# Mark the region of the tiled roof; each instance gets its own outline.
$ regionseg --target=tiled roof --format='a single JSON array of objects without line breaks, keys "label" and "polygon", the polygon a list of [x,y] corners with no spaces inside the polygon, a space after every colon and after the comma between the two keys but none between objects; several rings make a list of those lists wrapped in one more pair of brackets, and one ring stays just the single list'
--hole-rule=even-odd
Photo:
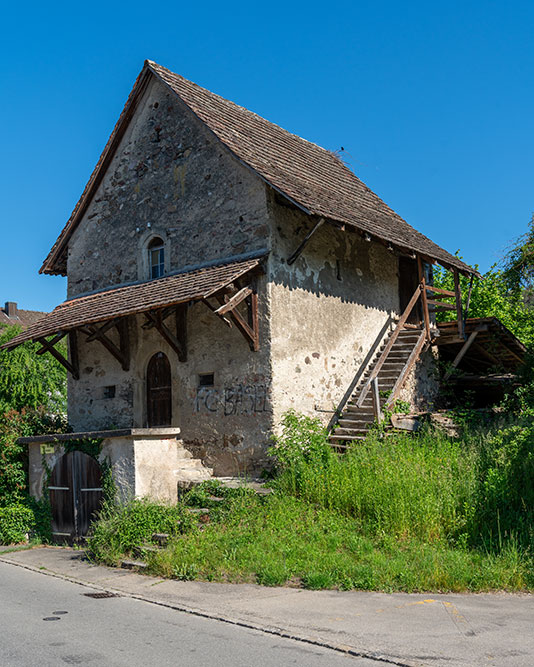
[{"label": "tiled roof", "polygon": [[9,317],[4,309],[0,309],[0,325],[18,325],[24,328],[28,327],[42,318],[47,314],[41,311],[23,310],[25,309],[17,309],[17,317]]},{"label": "tiled roof", "polygon": [[172,275],[158,279],[103,291],[65,301],[44,317],[17,336],[6,343],[3,348],[12,348],[24,342],[66,331],[86,325],[191,301],[206,298],[233,282],[259,265],[261,258],[255,258],[212,266]]},{"label": "tiled roof", "polygon": [[275,189],[307,212],[354,228],[400,248],[412,250],[448,266],[455,267],[464,272],[473,272],[473,269],[417,231],[389,207],[374,193],[333,153],[286,131],[261,117],[197,85],[153,62],[146,61],[145,66],[138,78],[126,105],[87,186],[70,219],[40,270],[49,273],[65,272],[66,242],[82,213],[85,199],[91,197],[98,184],[98,175],[118,143],[117,137],[133,112],[136,99],[136,89],[146,85],[146,73],[153,73],[170,88],[217,137],[244,163]]}]

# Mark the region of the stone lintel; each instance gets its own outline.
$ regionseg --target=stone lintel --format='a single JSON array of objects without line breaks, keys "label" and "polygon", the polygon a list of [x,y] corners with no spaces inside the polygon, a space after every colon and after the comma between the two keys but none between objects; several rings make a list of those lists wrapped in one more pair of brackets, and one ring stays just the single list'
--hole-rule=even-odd
[{"label": "stone lintel", "polygon": [[78,432],[70,433],[50,434],[37,436],[23,437],[17,440],[17,444],[48,443],[59,443],[72,440],[127,438],[129,437],[139,439],[156,439],[177,437],[180,433],[180,428],[176,427],[159,427],[157,428],[132,428],[111,430]]}]

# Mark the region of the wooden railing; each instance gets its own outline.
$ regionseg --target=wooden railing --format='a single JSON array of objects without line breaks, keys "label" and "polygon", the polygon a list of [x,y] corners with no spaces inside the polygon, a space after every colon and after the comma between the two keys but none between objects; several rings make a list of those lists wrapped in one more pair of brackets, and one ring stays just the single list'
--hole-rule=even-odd
[{"label": "wooden railing", "polygon": [[[429,306],[435,306],[434,312],[441,312],[445,310],[456,310],[459,337],[464,337],[464,322],[458,281],[455,281],[455,292],[427,285],[423,272],[420,266],[420,281],[406,308],[400,318],[377,362],[369,378],[363,387],[356,403],[357,407],[361,407],[371,388],[374,415],[378,420],[382,420],[382,411],[380,403],[378,384],[378,376],[401,332],[414,326],[406,324],[417,304],[421,304],[421,321],[415,328],[421,332],[405,364],[402,369],[384,406],[385,410],[391,408],[397,399],[407,377],[419,357],[424,346],[430,343],[432,339]],[[455,299],[453,304],[442,301],[449,298]],[[432,294],[432,298],[429,298],[427,292]]]},{"label": "wooden railing", "polygon": [[[375,395],[376,393],[378,375],[397,339],[399,335],[404,329],[407,321],[419,300],[421,299],[422,303],[424,326],[422,333],[423,342],[430,342],[430,320],[428,308],[428,300],[426,297],[426,287],[424,278],[418,285],[405,310],[402,314],[398,322],[378,360],[374,367],[369,379],[363,387],[357,402],[357,407],[362,407],[364,401],[372,385],[375,384]],[[377,407],[375,407],[375,416],[380,417],[377,413]],[[373,404],[377,402],[375,397]]]}]

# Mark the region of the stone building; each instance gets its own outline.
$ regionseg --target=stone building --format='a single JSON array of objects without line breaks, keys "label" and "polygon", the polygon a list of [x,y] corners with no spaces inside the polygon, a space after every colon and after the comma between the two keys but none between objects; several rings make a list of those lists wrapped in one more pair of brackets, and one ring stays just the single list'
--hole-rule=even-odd
[{"label": "stone building", "polygon": [[[144,467],[154,479],[169,478],[161,495],[172,498],[182,453],[197,470],[216,475],[255,474],[265,466],[269,437],[288,408],[334,422],[335,410],[344,413],[336,444],[358,437],[384,403],[386,390],[417,404],[431,399],[436,386],[432,371],[433,315],[443,296],[430,288],[431,266],[437,262],[456,273],[474,274],[471,268],[415,230],[357,178],[338,156],[305,140],[147,60],[79,202],[41,268],[42,273],[68,276],[68,300],[8,344],[12,347],[31,338],[58,356],[53,344],[67,335],[70,358],[61,359],[69,371],[68,418],[76,432],[112,431],[116,436],[105,440],[108,455],[133,492],[153,492],[157,482],[140,482],[141,470],[135,463],[135,448],[145,451]],[[119,470],[128,458],[129,474]]]}]

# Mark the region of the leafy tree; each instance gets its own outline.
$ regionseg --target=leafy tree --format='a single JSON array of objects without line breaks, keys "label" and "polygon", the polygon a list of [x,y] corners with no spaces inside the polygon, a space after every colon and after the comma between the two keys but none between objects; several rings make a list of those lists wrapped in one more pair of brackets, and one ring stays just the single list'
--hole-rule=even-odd
[{"label": "leafy tree", "polygon": [[527,232],[514,241],[507,253],[503,261],[503,275],[507,283],[509,291],[522,293],[523,298],[528,305],[534,305],[534,213],[527,227]]},{"label": "leafy tree", "polygon": [[[0,415],[9,410],[15,410],[19,411],[25,408],[36,409],[43,406],[47,411],[55,414],[64,413],[66,409],[66,370],[57,360],[48,353],[41,355],[37,354],[38,345],[33,343],[25,343],[13,350],[0,350]],[[10,340],[21,331],[20,326],[8,326],[0,329],[0,346]],[[57,349],[66,356],[66,345],[60,343]]]},{"label": "leafy tree", "polygon": [[[524,344],[530,348],[534,348],[534,310],[524,298],[523,290],[514,290],[509,287],[508,280],[503,269],[493,266],[480,278],[474,277],[468,313],[468,317],[496,317]],[[434,273],[434,286],[449,290],[454,290],[454,279],[452,273],[438,266]],[[460,275],[460,283],[464,308],[465,307],[469,288],[470,278]],[[438,321],[444,321],[456,318],[454,310],[438,314]]]}]

